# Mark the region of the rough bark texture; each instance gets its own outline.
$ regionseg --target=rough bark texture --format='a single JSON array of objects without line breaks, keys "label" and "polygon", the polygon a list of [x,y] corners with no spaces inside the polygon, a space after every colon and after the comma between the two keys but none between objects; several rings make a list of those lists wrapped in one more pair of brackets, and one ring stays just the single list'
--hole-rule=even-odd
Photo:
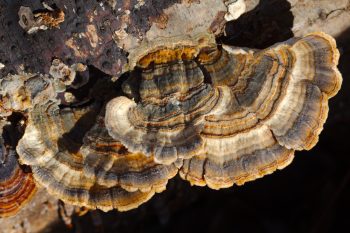
[{"label": "rough bark texture", "polygon": [[68,64],[80,62],[88,65],[92,65],[109,75],[118,76],[122,73],[123,67],[126,63],[128,49],[136,46],[142,40],[147,39],[151,40],[159,36],[168,36],[185,33],[194,33],[198,30],[209,30],[217,16],[218,25],[223,19],[223,15],[220,16],[220,12],[225,12],[226,8],[224,3],[220,1],[212,7],[209,0],[204,0],[199,3],[184,3],[180,0],[160,1],[139,1],[135,0],[117,1],[113,4],[108,4],[103,1],[90,0],[86,1],[80,0],[75,1],[65,0],[61,1],[55,0],[45,1],[49,5],[54,5],[65,12],[65,20],[60,27],[39,32],[28,35],[19,25],[18,13],[21,6],[29,7],[34,11],[45,10],[40,0],[30,1],[7,1],[1,0],[0,5],[0,24],[2,29],[0,33],[0,63],[5,65],[0,74],[5,75],[10,72],[14,73],[19,71],[48,73],[49,68],[54,57],[60,58],[64,62]]},{"label": "rough bark texture", "polygon": [[[226,36],[219,38],[219,42],[240,46],[263,48],[278,42],[316,30],[321,30],[334,36],[342,53],[339,67],[344,77],[343,87],[339,95],[331,101],[330,116],[318,146],[311,152],[312,157],[300,152],[292,166],[276,174],[243,186],[217,192],[202,188],[190,188],[187,183],[175,179],[169,184],[166,192],[157,196],[148,203],[135,210],[124,213],[111,212],[105,213],[94,211],[82,217],[73,217],[73,229],[66,229],[58,214],[58,201],[48,195],[42,190],[38,191],[35,199],[16,216],[8,219],[0,219],[0,233],[73,232],[174,232],[191,230],[197,232],[274,232],[336,232],[350,227],[347,217],[340,213],[349,209],[350,180],[347,136],[350,129],[350,84],[348,80],[350,73],[350,0],[344,0],[256,0],[246,0],[248,11],[237,20],[226,24]],[[53,57],[61,57],[66,63],[84,62],[92,65],[108,74],[119,76],[126,61],[125,45],[118,44],[118,40],[124,40],[125,33],[137,40],[151,34],[165,32],[161,30],[149,32],[152,27],[160,29],[170,20],[162,14],[171,10],[178,1],[147,1],[137,9],[129,8],[143,1],[115,1],[114,9],[108,5],[95,1],[46,1],[50,3],[56,3],[59,8],[65,5],[69,10],[61,29],[65,33],[58,33],[58,29],[49,30],[28,36],[19,28],[17,14],[20,5],[29,6],[33,9],[42,9],[41,1],[12,1],[0,0],[0,60],[5,66],[1,71],[1,75],[17,71],[20,67],[37,72],[47,72]],[[86,33],[87,25],[92,25],[98,35],[105,43],[94,48],[88,36],[78,37],[79,33]],[[209,1],[186,1],[197,7]],[[61,42],[71,39],[74,47]],[[110,31],[117,32],[116,37],[112,38]],[[75,47],[80,47],[80,52],[74,51]],[[93,18],[92,22],[87,21],[89,16]],[[178,22],[179,30],[184,26]],[[94,11],[98,12],[99,17],[95,17]],[[149,22],[154,20],[154,26]]]},{"label": "rough bark texture", "polygon": [[[25,6],[29,7],[33,10],[40,10],[44,8],[39,1],[0,1],[0,19],[2,29],[0,37],[1,39],[1,62],[6,66],[2,71],[2,75],[12,72],[18,71],[23,63],[22,68],[26,71],[39,72],[43,72],[47,73],[53,57],[59,57],[67,63],[85,62],[94,65],[107,73],[116,74],[120,73],[121,67],[125,61],[125,56],[123,60],[122,52],[113,41],[110,33],[105,33],[116,28],[121,23],[115,22],[114,17],[110,17],[112,13],[111,9],[106,6],[107,10],[104,11],[97,1],[48,1],[48,3],[56,4],[59,9],[65,9],[65,21],[60,25],[60,29],[56,29],[43,31],[29,35],[22,29],[18,23],[18,13],[20,6]],[[105,43],[101,46],[96,47],[95,36],[102,37]],[[94,15],[94,10],[98,16]],[[89,17],[93,17],[90,22]],[[88,29],[91,33],[86,33]]]}]

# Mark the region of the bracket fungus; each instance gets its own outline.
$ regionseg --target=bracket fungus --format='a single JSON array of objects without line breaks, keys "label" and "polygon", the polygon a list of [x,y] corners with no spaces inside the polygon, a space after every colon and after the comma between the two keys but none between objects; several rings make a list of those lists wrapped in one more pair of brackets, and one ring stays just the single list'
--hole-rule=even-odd
[{"label": "bracket fungus", "polygon": [[[96,83],[100,97],[94,92],[91,100],[78,107],[66,107],[60,105],[60,99],[55,96],[49,97],[38,102],[35,97],[31,101],[31,108],[27,115],[27,123],[25,131],[16,148],[19,155],[20,162],[31,167],[34,179],[50,193],[68,203],[93,209],[98,208],[106,211],[113,209],[124,211],[134,208],[146,201],[156,193],[164,190],[168,180],[177,174],[177,168],[173,165],[156,164],[152,158],[139,153],[131,153],[118,141],[109,136],[104,126],[104,112],[103,99],[113,94],[113,90],[105,86],[111,85],[109,80],[106,84],[101,84],[102,81]],[[101,93],[101,89],[107,90],[109,94]],[[61,80],[62,76],[57,75],[58,81],[62,84]]]},{"label": "bracket fungus", "polygon": [[0,140],[0,218],[12,216],[16,214],[27,202],[31,200],[36,190],[36,186],[32,175],[30,172],[26,172],[18,163],[17,156],[15,149],[14,150],[16,141],[15,136],[14,127],[10,124],[1,121]]},{"label": "bracket fungus", "polygon": [[178,160],[185,160],[180,172],[181,177],[196,185],[206,185],[215,189],[223,188],[253,180],[288,165],[292,161],[295,150],[309,150],[316,144],[328,113],[328,99],[336,94],[340,88],[342,79],[337,67],[339,56],[334,39],[323,33],[313,33],[301,38],[294,38],[261,51],[247,51],[226,46],[221,48],[216,45],[198,48],[179,44],[170,49],[163,46],[159,47],[138,60],[135,71],[126,82],[125,89],[130,92],[130,97],[116,97],[107,104],[105,122],[110,135],[121,142],[132,152],[154,157],[157,163],[170,164]]},{"label": "bracket fungus", "polygon": [[[226,188],[235,184],[239,185],[285,167],[293,160],[295,150],[309,150],[316,144],[328,113],[328,100],[340,90],[342,79],[337,67],[339,55],[334,39],[327,34],[316,32],[301,38],[294,38],[262,50],[255,50],[216,45],[214,35],[205,33],[194,36],[180,36],[147,42],[130,52],[128,68],[129,74],[115,83],[103,77],[96,80],[88,78],[76,83],[76,74],[88,68],[81,64],[69,66],[57,59],[53,60],[49,75],[31,74],[9,75],[0,81],[0,93],[1,97],[0,116],[6,119],[14,110],[26,116],[26,129],[16,148],[20,163],[31,168],[32,175],[24,173],[24,183],[32,184],[32,179],[51,194],[67,203],[107,211],[113,209],[124,211],[135,208],[166,188],[167,182],[179,172],[180,176],[194,185],[205,186],[215,189]],[[1,175],[0,186],[16,173],[21,172],[15,156],[11,156],[11,170],[0,167],[0,173],[6,172],[5,180]],[[81,104],[74,94],[83,92],[85,96]],[[0,203],[3,196],[0,188]]]}]

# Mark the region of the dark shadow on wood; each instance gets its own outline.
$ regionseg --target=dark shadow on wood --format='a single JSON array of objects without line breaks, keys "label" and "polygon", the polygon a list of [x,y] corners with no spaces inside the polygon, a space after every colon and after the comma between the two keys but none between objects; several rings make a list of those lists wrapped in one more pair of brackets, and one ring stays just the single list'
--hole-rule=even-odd
[{"label": "dark shadow on wood", "polygon": [[88,108],[88,111],[77,121],[72,129],[68,132],[64,134],[59,138],[58,143],[59,149],[63,151],[67,151],[71,153],[77,153],[80,149],[83,143],[83,139],[86,133],[92,128],[96,121],[96,119],[99,114],[103,114],[105,104],[117,95],[117,84],[113,83],[110,79],[110,77],[105,74],[97,69],[90,66],[90,77],[89,83],[82,87],[75,90],[69,89],[71,91],[80,99],[82,100],[81,104],[74,106],[60,106],[60,114],[70,114],[70,112],[75,111],[75,106],[79,109],[84,108]]},{"label": "dark shadow on wood", "polygon": [[[78,153],[83,143],[83,139],[85,135],[92,127],[95,123],[96,118],[100,110],[98,106],[93,106],[90,110],[77,121],[72,129],[68,132],[64,134],[59,138],[57,143],[58,145],[59,151],[67,151],[70,153]],[[60,114],[69,114],[71,113],[67,113],[73,110],[67,109],[62,109],[61,111],[60,109]]]},{"label": "dark shadow on wood", "polygon": [[286,0],[261,0],[257,6],[252,10],[244,14],[236,20],[227,23],[225,32],[226,36],[221,37],[217,42],[235,46],[264,49],[278,42],[284,41],[294,36],[292,30],[294,17],[291,11],[291,4]]}]

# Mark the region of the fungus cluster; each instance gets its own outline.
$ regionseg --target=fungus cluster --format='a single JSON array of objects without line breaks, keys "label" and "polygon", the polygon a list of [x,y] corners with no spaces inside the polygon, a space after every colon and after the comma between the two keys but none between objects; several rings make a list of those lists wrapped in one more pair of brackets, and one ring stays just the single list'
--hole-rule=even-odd
[{"label": "fungus cluster", "polygon": [[341,76],[336,67],[339,57],[334,39],[323,33],[314,33],[302,38],[294,38],[261,51],[245,51],[235,48],[211,46],[202,48],[197,51],[190,47],[177,47],[170,49],[159,49],[140,59],[137,66],[140,70],[131,74],[127,90],[133,90],[129,97],[116,97],[107,104],[105,123],[110,135],[119,140],[131,151],[140,152],[148,156],[154,156],[157,163],[166,164],[182,161],[184,165],[180,169],[181,177],[196,185],[206,185],[215,189],[223,188],[253,180],[264,175],[286,166],[292,161],[295,150],[309,150],[316,144],[328,113],[328,99],[337,93],[341,84]]},{"label": "fungus cluster", "polygon": [[[111,80],[101,78],[92,82],[85,82],[77,88],[72,88],[76,74],[84,70],[70,68],[55,61],[53,65],[68,70],[61,76],[59,71],[50,76],[38,75],[7,76],[0,84],[1,103],[0,108],[3,118],[15,111],[21,112],[26,118],[25,132],[16,146],[20,163],[30,167],[32,174],[20,180],[27,187],[33,178],[37,184],[44,187],[51,194],[68,203],[93,209],[97,208],[106,211],[113,209],[123,211],[135,208],[166,188],[167,181],[177,174],[192,184],[217,189],[230,187],[235,184],[240,185],[287,166],[292,160],[295,150],[309,150],[316,144],[328,113],[328,99],[335,95],[340,88],[342,79],[337,67],[339,55],[334,39],[323,33],[313,33],[301,38],[294,38],[260,51],[216,45],[211,36],[205,34],[191,39],[178,38],[176,43],[170,40],[156,41],[131,54],[129,60],[130,74],[118,90]],[[7,189],[16,191],[6,177],[15,177],[18,170],[17,160],[12,158],[13,166],[0,166],[0,185],[5,184]],[[66,93],[75,94],[80,89],[90,84],[82,99],[77,93],[74,104],[61,98]],[[31,195],[29,187],[23,195],[22,200]],[[0,195],[0,202],[4,199],[5,195]]]}]

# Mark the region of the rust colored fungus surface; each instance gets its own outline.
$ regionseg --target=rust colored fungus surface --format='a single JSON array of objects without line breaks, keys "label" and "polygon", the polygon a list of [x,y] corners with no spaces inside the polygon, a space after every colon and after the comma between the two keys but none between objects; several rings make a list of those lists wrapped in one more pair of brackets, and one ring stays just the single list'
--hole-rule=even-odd
[{"label": "rust colored fungus surface", "polygon": [[0,217],[7,217],[15,215],[28,201],[30,201],[36,190],[36,186],[32,174],[23,170],[18,163],[17,155],[15,149],[15,141],[14,136],[15,134],[13,126],[10,124],[6,124],[2,122],[1,128],[0,143]]}]

